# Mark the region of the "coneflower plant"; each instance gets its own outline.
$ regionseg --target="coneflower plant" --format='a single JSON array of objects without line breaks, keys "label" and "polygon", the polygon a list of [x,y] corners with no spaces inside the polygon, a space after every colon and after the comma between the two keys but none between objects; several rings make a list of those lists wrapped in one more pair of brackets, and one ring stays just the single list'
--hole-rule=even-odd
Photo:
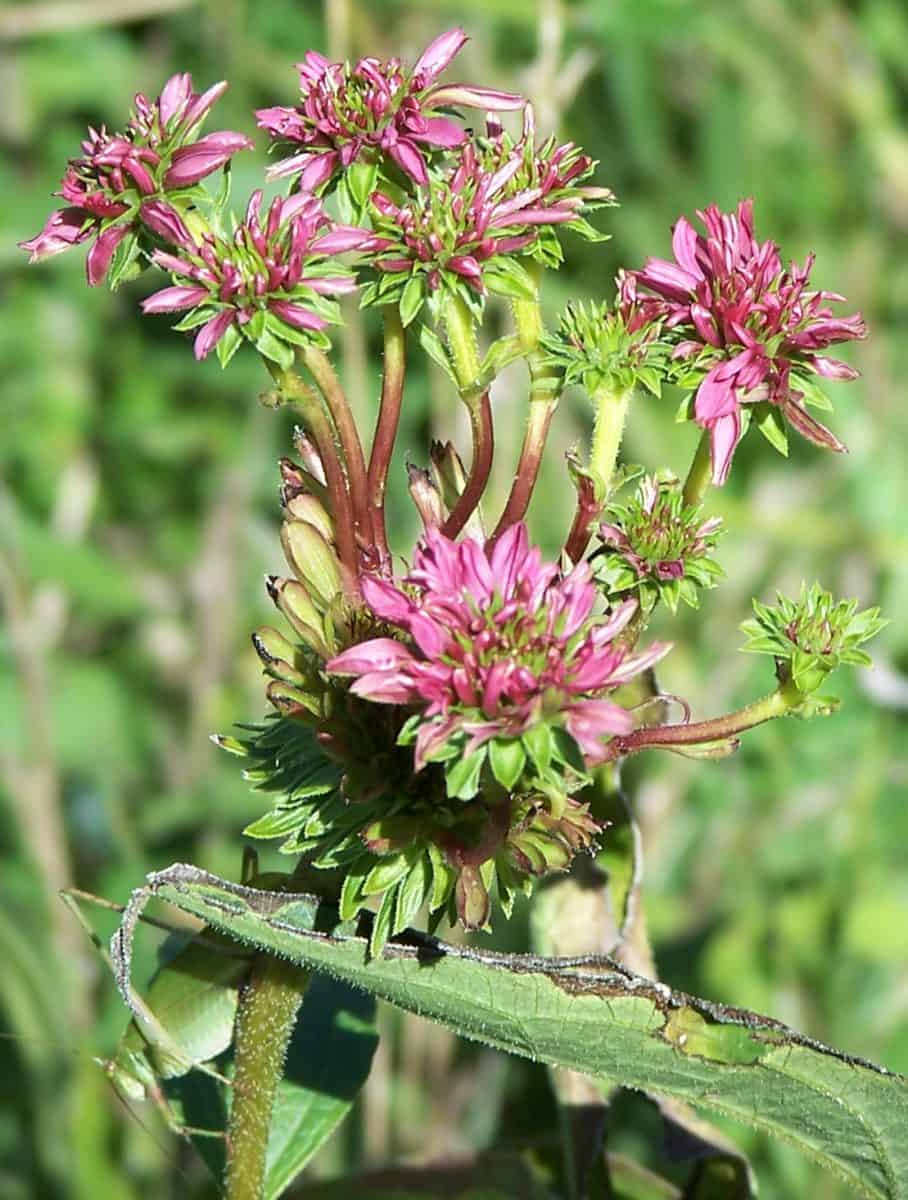
[{"label": "coneflower plant", "polygon": [[[612,817],[597,800],[626,758],[651,748],[715,759],[734,753],[744,732],[775,717],[829,714],[836,702],[816,693],[836,666],[870,662],[861,647],[884,622],[812,585],[773,609],[756,600],[743,649],[773,656],[775,670],[765,694],[739,710],[694,721],[685,702],[661,694],[655,669],[673,647],[646,632],[653,615],[691,614],[722,579],[720,538],[733,532],[709,508],[709,488],[726,484],[740,444],[753,427],[786,454],[788,427],[822,448],[845,448],[810,410],[829,406],[819,384],[857,375],[827,349],[866,336],[861,315],[836,315],[842,296],[809,286],[813,261],[785,266],[775,242],[757,240],[751,199],[727,213],[710,204],[699,214],[703,233],[682,215],[674,226],[672,254],[620,272],[613,291],[545,323],[541,298],[571,239],[600,242],[613,192],[594,180],[597,164],[576,145],[537,137],[531,104],[511,92],[440,79],[467,41],[459,28],[437,37],[410,68],[397,59],[334,63],[310,49],[299,64],[297,102],[260,109],[254,118],[270,139],[272,200],[256,189],[237,214],[229,208],[230,158],[253,147],[241,132],[200,133],[225,83],[196,94],[188,74],[174,75],[153,103],[140,94],[122,133],[91,129],[62,178],[62,206],[24,247],[34,263],[88,242],[88,284],[118,286],[148,270],[160,281],[141,303],[145,314],[173,314],[197,360],[214,354],[226,369],[238,352],[259,357],[270,405],[293,407],[299,428],[279,471],[285,575],[267,579],[276,621],[252,635],[267,677],[268,716],[215,739],[239,758],[253,787],[248,837],[276,844],[292,863],[280,888],[259,877],[241,894],[314,891],[342,926],[324,954],[343,944],[343,930],[362,941],[361,987],[416,945],[444,950],[432,937],[442,921],[473,932],[510,919],[516,898],[608,850]],[[308,974],[275,967],[263,945],[241,992],[224,1187],[231,1200],[273,1196],[266,1148],[275,1089]],[[390,470],[407,393],[407,358],[420,352],[430,358],[469,417],[470,445],[426,445],[399,481]],[[527,519],[562,394],[586,396],[591,436],[563,462],[562,486],[572,515],[558,550],[544,555]],[[382,392],[365,430],[359,427],[336,365],[334,331],[342,319],[338,297],[353,294],[382,315]],[[672,423],[678,405],[703,432],[686,480],[656,462],[630,463],[620,454],[625,423],[637,405]],[[487,497],[495,450],[495,381],[503,367],[523,361],[528,383],[522,446],[504,505],[496,510]],[[408,488],[423,528],[412,546],[388,523],[387,490]],[[673,1054],[723,1062],[695,1023],[660,1035]],[[463,993],[464,1026],[482,1038],[489,997]],[[221,932],[256,943],[223,909]],[[523,1051],[556,1061],[537,1046],[527,1017]],[[429,954],[422,968],[425,987],[438,970]],[[505,310],[510,330],[491,336]]]}]

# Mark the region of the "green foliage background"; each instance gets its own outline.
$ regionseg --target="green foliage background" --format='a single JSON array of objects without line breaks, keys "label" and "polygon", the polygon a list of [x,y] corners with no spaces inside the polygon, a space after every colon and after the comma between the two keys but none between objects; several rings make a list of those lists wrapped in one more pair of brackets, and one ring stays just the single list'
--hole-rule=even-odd
[{"label": "green foliage background", "polygon": [[[897,0],[461,0],[457,3],[287,0],[127,0],[109,4],[0,4],[0,254],[3,435],[0,439],[0,1017],[0,1192],[5,1197],[119,1200],[212,1193],[198,1162],[142,1113],[145,1129],[119,1108],[90,1055],[109,1053],[126,1020],[109,980],[53,892],[71,881],[121,901],[147,871],[183,859],[236,878],[240,830],[261,808],[206,736],[264,712],[259,670],[247,635],[271,615],[261,576],[280,567],[275,459],[288,448],[289,423],[254,404],[267,378],[245,352],[224,375],[213,360],[200,366],[164,319],[141,319],[137,301],[152,288],[144,278],[115,295],[85,288],[79,251],[28,270],[15,243],[41,227],[63,167],[89,123],[119,126],[137,89],[153,94],[173,70],[191,70],[200,86],[226,76],[232,85],[211,126],[254,131],[250,108],[291,98],[302,52],[415,56],[430,37],[460,20],[473,38],[456,70],[473,81],[529,91],[543,125],[585,145],[623,205],[602,219],[614,238],[605,247],[570,246],[568,265],[545,293],[552,315],[570,297],[609,294],[615,269],[667,251],[669,225],[679,213],[755,195],[759,235],[779,239],[787,257],[817,251],[816,279],[865,311],[872,338],[853,352],[862,380],[830,387],[848,458],[832,458],[798,441],[786,463],[754,437],[741,450],[729,487],[708,499],[733,530],[719,549],[729,580],[671,632],[679,644],[661,672],[662,685],[710,716],[765,689],[765,663],[733,652],[750,599],[812,580],[881,605],[893,622],[876,645],[876,672],[838,680],[844,712],[805,726],[788,721],[751,733],[737,758],[713,765],[647,755],[627,773],[646,842],[647,904],[660,972],[674,987],[769,1013],[833,1045],[908,1072],[908,753],[908,631],[901,612],[908,589],[908,414],[900,396],[908,365],[904,324],[908,307],[908,10]],[[321,1179],[398,1158],[449,1159],[554,1133],[557,1119],[543,1070],[453,1042],[448,1034],[385,1009],[377,1066],[353,1117],[313,1167]],[[421,457],[428,435],[461,435],[455,398],[420,364],[411,373],[394,502],[401,551],[416,526],[401,483],[405,456]],[[533,516],[538,536],[554,549],[569,522],[572,497],[558,454],[581,436],[589,417],[579,402],[564,404]],[[849,1193],[782,1146],[734,1129],[753,1157],[766,1197],[841,1198]],[[685,470],[694,431],[673,424],[673,404],[642,400],[631,414],[626,450],[630,459]],[[374,411],[379,387],[375,328],[354,314],[342,340],[345,376],[364,420]],[[520,435],[523,378],[514,373],[498,389],[500,498]],[[641,1103],[625,1106],[611,1149],[652,1156],[651,1116]],[[236,160],[235,196],[248,195],[265,160],[263,152]]]}]

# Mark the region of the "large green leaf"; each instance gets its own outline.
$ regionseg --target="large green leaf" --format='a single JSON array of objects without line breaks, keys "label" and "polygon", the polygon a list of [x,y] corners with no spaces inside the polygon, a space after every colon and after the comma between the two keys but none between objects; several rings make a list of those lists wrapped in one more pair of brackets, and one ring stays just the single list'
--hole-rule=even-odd
[{"label": "large green leaf", "polygon": [[444,1023],[462,1035],[528,1058],[584,1072],[604,1082],[666,1094],[738,1119],[783,1138],[831,1169],[867,1196],[891,1200],[908,1198],[908,1081],[871,1064],[831,1050],[766,1017],[696,999],[609,965],[579,970],[570,961],[479,952],[418,935],[387,946],[381,958],[369,959],[368,938],[335,920],[312,896],[265,893],[226,882],[190,866],[178,865],[148,877],[148,887],[136,891],[113,947],[122,990],[128,975],[131,931],[148,896],[155,894],[242,941],[333,976],[409,1010]]}]

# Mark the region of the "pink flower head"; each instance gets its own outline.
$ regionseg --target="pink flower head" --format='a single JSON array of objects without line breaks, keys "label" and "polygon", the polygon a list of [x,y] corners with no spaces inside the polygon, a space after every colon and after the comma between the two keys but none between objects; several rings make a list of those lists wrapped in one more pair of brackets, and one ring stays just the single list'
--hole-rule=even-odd
[{"label": "pink flower head", "polygon": [[458,740],[465,757],[492,740],[518,740],[537,727],[548,725],[566,730],[590,766],[603,757],[605,737],[631,731],[633,717],[607,694],[661,658],[670,647],[659,643],[633,656],[615,639],[637,609],[634,601],[626,601],[607,617],[592,615],[597,595],[587,563],[580,564],[564,576],[554,564],[543,564],[538,548],[529,546],[526,526],[512,525],[491,550],[471,537],[456,544],[434,528],[428,529],[401,587],[378,579],[364,579],[363,595],[378,619],[406,634],[406,642],[382,636],[351,647],[326,664],[329,672],[356,677],[351,691],[373,701],[414,707],[419,715],[414,761],[418,771]]},{"label": "pink flower head", "polygon": [[97,239],[88,258],[89,284],[100,284],[106,276],[115,248],[129,234],[141,230],[140,206],[147,201],[193,185],[221,167],[238,151],[252,147],[251,141],[242,134],[225,131],[196,140],[197,133],[208,112],[227,87],[222,81],[201,95],[193,92],[189,74],[172,75],[155,103],[140,94],[135,97],[134,110],[124,133],[112,134],[90,128],[80,156],[69,161],[59,194],[70,206],[53,212],[41,233],[19,245],[30,254],[30,262],[41,261],[92,237]]},{"label": "pink flower head", "polygon": [[807,412],[812,374],[839,379],[853,379],[857,373],[847,364],[819,353],[832,344],[865,337],[866,327],[860,314],[837,318],[828,304],[843,300],[838,294],[807,289],[813,256],[801,267],[794,264],[783,270],[777,244],[755,240],[751,199],[740,203],[735,213],[722,213],[714,204],[698,214],[707,232],[703,236],[682,216],[673,229],[674,261],[650,258],[642,270],[627,273],[622,280],[622,303],[674,330],[678,340],[673,357],[704,372],[694,402],[694,420],[710,432],[714,483],[724,483],[744,427],[742,405],[768,401],[805,439],[837,451],[845,449],[835,436]]},{"label": "pink flower head", "polygon": [[350,273],[328,262],[329,255],[369,243],[368,232],[332,224],[318,199],[305,193],[274,200],[266,212],[261,191],[254,192],[244,219],[227,238],[208,232],[196,241],[176,212],[164,202],[152,202],[143,212],[149,227],[173,240],[177,254],[156,250],[152,261],[171,273],[175,284],[153,294],[142,303],[146,314],[196,310],[182,327],[199,328],[195,340],[195,357],[204,359],[232,329],[228,358],[239,344],[239,333],[256,343],[262,353],[280,362],[293,354],[290,347],[306,335],[316,335],[338,316],[333,296],[353,291],[356,283]]},{"label": "pink flower head", "polygon": [[646,608],[657,598],[663,598],[674,611],[680,598],[695,608],[699,602],[698,590],[713,586],[722,569],[709,557],[722,527],[721,517],[702,519],[700,507],[685,504],[678,480],[646,477],[641,482],[634,497],[625,503],[610,505],[609,520],[599,525],[602,548],[596,556],[603,563],[598,573],[610,595],[635,591]]},{"label": "pink flower head", "polygon": [[440,35],[428,46],[410,72],[406,72],[398,59],[363,58],[352,67],[347,63],[332,63],[316,51],[309,51],[298,67],[301,96],[298,105],[258,110],[258,122],[278,144],[294,152],[269,170],[270,177],[298,176],[302,190],[316,190],[367,151],[386,156],[418,185],[428,184],[426,151],[460,146],[466,139],[464,129],[436,111],[442,106],[458,105],[500,110],[521,108],[525,100],[514,94],[459,85],[435,85],[435,81],[465,44],[467,37],[459,28]]},{"label": "pink flower head", "polygon": [[372,195],[372,222],[377,235],[372,265],[385,275],[397,275],[396,289],[383,280],[378,294],[383,304],[396,297],[413,278],[421,281],[423,298],[444,287],[484,296],[491,291],[510,296],[532,293],[532,283],[514,260],[515,254],[535,255],[547,262],[552,255],[551,242],[537,255],[544,235],[560,226],[581,227],[580,210],[593,192],[597,197],[611,195],[604,190],[573,187],[574,169],[592,170],[591,160],[570,155],[561,161],[565,173],[559,174],[559,164],[550,160],[547,167],[521,144],[502,155],[496,145],[493,156],[470,141],[464,145],[445,176],[433,178],[433,185],[398,203],[380,190]]}]

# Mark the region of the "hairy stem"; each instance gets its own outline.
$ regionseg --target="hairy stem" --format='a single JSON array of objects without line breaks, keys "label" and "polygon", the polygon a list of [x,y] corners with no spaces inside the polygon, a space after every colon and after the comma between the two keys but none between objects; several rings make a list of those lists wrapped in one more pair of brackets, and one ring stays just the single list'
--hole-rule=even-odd
[{"label": "hairy stem", "polygon": [[600,387],[593,396],[596,412],[590,458],[590,469],[597,483],[597,490],[604,504],[610,491],[626,420],[628,407],[633,391],[633,387],[618,391],[605,387]]},{"label": "hairy stem", "polygon": [[227,1134],[227,1165],[225,1179],[225,1200],[263,1200],[268,1139],[277,1089],[282,1077],[288,1045],[309,979],[309,973],[273,956],[260,955],[254,960],[251,977],[241,994],[236,1028],[235,1063],[231,1110]]},{"label": "hairy stem", "polygon": [[283,369],[270,362],[268,365],[283,400],[294,403],[299,409],[304,424],[314,440],[324,469],[339,560],[347,569],[348,585],[354,587],[358,576],[358,560],[353,512],[345,473],[338,453],[333,426],[318,395],[293,371]]},{"label": "hairy stem", "polygon": [[443,534],[452,538],[459,534],[476,508],[483,494],[490,475],[494,451],[494,432],[488,390],[480,391],[480,364],[472,315],[463,300],[453,295],[449,298],[445,313],[445,327],[461,397],[469,410],[473,448],[473,457],[469,476],[463,492],[443,528]]},{"label": "hairy stem", "polygon": [[649,747],[697,745],[733,738],[739,734],[777,717],[784,716],[804,700],[804,695],[789,681],[770,694],[730,714],[700,722],[642,728],[627,735],[613,738],[607,748],[607,762]]},{"label": "hairy stem", "polygon": [[314,346],[307,346],[301,350],[302,359],[315,381],[329,409],[337,431],[347,470],[354,518],[359,534],[365,545],[374,546],[370,508],[368,502],[367,474],[363,449],[351,407],[338,377],[326,355]]},{"label": "hairy stem", "polygon": [[384,310],[384,359],[380,410],[375,430],[367,476],[369,501],[371,506],[373,527],[376,545],[382,558],[387,561],[389,557],[384,507],[386,484],[399,423],[406,367],[406,348],[405,333],[397,306],[387,306]]},{"label": "hairy stem", "polygon": [[527,425],[513,483],[503,513],[490,539],[493,544],[510,527],[524,518],[536,485],[550,426],[559,398],[557,373],[544,364],[538,346],[543,333],[542,315],[538,299],[531,300],[516,300],[513,306],[517,335],[526,354],[531,383]]},{"label": "hairy stem", "polygon": [[701,503],[711,483],[711,467],[710,436],[708,430],[704,430],[701,436],[683,488],[683,500],[686,505],[697,505]]}]

